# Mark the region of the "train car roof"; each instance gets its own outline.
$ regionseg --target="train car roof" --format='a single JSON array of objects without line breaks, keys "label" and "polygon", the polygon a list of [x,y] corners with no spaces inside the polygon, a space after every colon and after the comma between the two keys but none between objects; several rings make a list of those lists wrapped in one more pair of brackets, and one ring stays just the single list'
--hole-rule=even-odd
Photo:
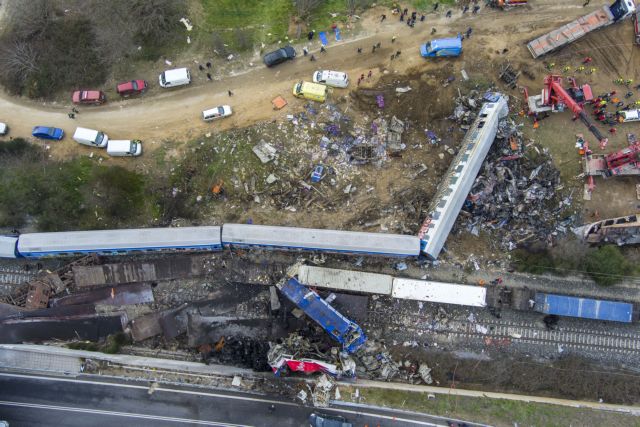
[{"label": "train car roof", "polygon": [[21,234],[18,244],[18,251],[26,253],[41,252],[66,252],[94,250],[177,247],[175,246],[199,246],[220,245],[220,226],[208,226],[204,227],[182,227],[134,229],[81,231]]},{"label": "train car roof", "polygon": [[475,286],[419,280],[398,278],[393,279],[392,297],[397,298],[429,302],[482,307],[486,307],[486,288],[479,286]]},{"label": "train car roof", "polygon": [[258,225],[248,224],[224,224],[222,232],[222,244],[242,244],[306,249],[331,250],[338,252],[353,252],[409,256],[418,256],[420,251],[420,240],[415,236],[392,234],[359,232],[302,228]]},{"label": "train car roof", "polygon": [[16,258],[16,249],[17,237],[4,236],[0,236],[0,258]]}]

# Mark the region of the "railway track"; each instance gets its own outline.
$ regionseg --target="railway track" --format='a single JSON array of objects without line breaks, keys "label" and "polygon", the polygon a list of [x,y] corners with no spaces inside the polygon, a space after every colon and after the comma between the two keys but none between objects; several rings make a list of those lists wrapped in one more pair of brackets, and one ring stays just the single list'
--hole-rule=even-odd
[{"label": "railway track", "polygon": [[37,275],[36,271],[31,272],[25,271],[15,266],[4,265],[0,265],[0,285],[19,285],[29,281]]},{"label": "railway track", "polygon": [[412,322],[408,323],[393,321],[389,325],[388,318],[379,318],[383,325],[403,331],[407,334],[441,336],[457,337],[463,339],[477,339],[482,340],[486,343],[495,345],[515,343],[552,346],[557,348],[570,349],[614,352],[622,354],[631,354],[640,352],[640,332],[630,331],[626,332],[604,331],[566,327],[561,327],[551,330],[533,322],[491,321],[472,322],[452,320],[444,324],[439,324],[431,319],[421,318],[423,316],[411,316]]}]

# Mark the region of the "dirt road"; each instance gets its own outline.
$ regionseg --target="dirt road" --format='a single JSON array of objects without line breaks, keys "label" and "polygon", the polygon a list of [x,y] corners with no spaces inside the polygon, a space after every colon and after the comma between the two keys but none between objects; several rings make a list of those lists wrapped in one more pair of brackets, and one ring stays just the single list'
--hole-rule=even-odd
[{"label": "dirt road", "polygon": [[[100,107],[81,107],[75,121],[66,117],[71,105],[38,104],[3,94],[0,98],[0,108],[11,129],[11,136],[27,137],[35,124],[62,127],[69,136],[77,125],[99,129],[116,139],[136,138],[145,141],[145,152],[152,151],[156,142],[167,139],[182,141],[190,139],[209,131],[249,125],[257,121],[274,119],[290,113],[304,104],[291,96],[291,88],[294,82],[301,79],[309,79],[314,69],[334,69],[346,71],[352,76],[352,89],[359,74],[373,70],[374,79],[363,86],[371,85],[380,72],[401,73],[418,65],[421,70],[439,66],[440,61],[426,61],[418,55],[419,44],[428,39],[431,27],[437,27],[437,36],[454,35],[470,26],[474,27],[474,36],[465,43],[465,54],[461,60],[471,60],[478,55],[490,57],[496,49],[510,48],[509,56],[530,59],[523,43],[534,35],[585,12],[580,1],[570,1],[560,7],[551,0],[534,1],[526,10],[498,11],[484,8],[479,15],[455,13],[452,20],[431,14],[424,23],[418,22],[413,30],[393,17],[381,25],[377,21],[380,10],[371,10],[364,18],[364,27],[370,33],[363,38],[330,44],[327,54],[314,53],[319,60],[312,62],[302,56],[291,62],[268,70],[262,65],[247,69],[246,73],[208,84],[165,90],[161,95],[108,103]],[[201,110],[228,102],[234,109],[234,117],[212,124],[203,122],[200,118]],[[62,157],[76,153],[87,153],[88,149],[75,144],[67,136],[61,143],[50,143],[52,155]],[[290,105],[278,113],[273,111],[270,102],[276,95],[284,95]],[[401,59],[391,62],[390,55],[397,50],[403,51]],[[372,55],[370,47],[380,40],[383,48]],[[343,96],[348,91],[335,89],[331,97]],[[153,84],[157,84],[155,76],[144,76]],[[389,42],[395,33],[399,37],[393,45]],[[359,55],[355,51],[358,46],[363,46],[363,53]],[[229,98],[226,91],[233,88],[234,96]]]}]

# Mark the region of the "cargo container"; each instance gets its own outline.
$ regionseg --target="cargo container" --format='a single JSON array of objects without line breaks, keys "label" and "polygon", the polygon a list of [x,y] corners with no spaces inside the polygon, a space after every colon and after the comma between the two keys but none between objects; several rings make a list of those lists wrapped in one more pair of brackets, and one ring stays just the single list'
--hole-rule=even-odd
[{"label": "cargo container", "polygon": [[631,323],[633,319],[633,304],[629,303],[599,300],[569,296],[565,296],[541,293],[537,293],[535,297],[535,310],[545,314],[611,321]]},{"label": "cargo container", "polygon": [[342,291],[375,294],[390,295],[393,281],[393,277],[389,275],[327,268],[302,265],[298,270],[298,278],[301,283],[308,286],[334,289]]},{"label": "cargo container", "polygon": [[482,307],[486,307],[486,288],[478,286],[463,285],[410,279],[395,278],[393,281],[392,297],[397,298],[428,302]]}]

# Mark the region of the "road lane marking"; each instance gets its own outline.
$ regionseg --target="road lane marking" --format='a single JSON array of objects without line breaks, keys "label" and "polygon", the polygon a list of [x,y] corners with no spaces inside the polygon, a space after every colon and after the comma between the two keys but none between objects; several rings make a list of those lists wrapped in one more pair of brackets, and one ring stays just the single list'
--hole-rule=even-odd
[{"label": "road lane marking", "polygon": [[[163,391],[174,393],[212,397],[227,399],[241,400],[255,402],[275,404],[283,406],[290,406],[297,407],[301,405],[293,402],[285,402],[281,401],[232,395],[228,395],[190,390],[184,390],[159,387],[154,390],[154,394]],[[101,385],[115,387],[119,387],[143,390],[149,390],[148,386],[114,383],[110,382],[87,380],[80,380],[68,378],[64,378],[41,376],[34,376],[21,374],[5,373],[0,372],[0,377],[7,377],[24,378],[34,380],[42,380],[84,384]],[[328,410],[356,415],[372,417],[377,417],[390,420],[406,422],[417,425],[428,426],[440,426],[443,424],[434,424],[430,422],[401,418],[391,415],[387,415],[380,413],[343,409],[342,408],[323,408],[323,410]],[[429,413],[422,416],[428,417]]]},{"label": "road lane marking", "polygon": [[231,424],[227,422],[219,422],[182,418],[143,414],[102,410],[72,407],[37,404],[20,402],[4,401],[0,401],[0,406],[9,406],[36,409],[41,409],[80,413],[99,415],[104,415],[160,421],[184,423],[203,425],[218,427],[250,427],[252,426],[241,424]]}]

